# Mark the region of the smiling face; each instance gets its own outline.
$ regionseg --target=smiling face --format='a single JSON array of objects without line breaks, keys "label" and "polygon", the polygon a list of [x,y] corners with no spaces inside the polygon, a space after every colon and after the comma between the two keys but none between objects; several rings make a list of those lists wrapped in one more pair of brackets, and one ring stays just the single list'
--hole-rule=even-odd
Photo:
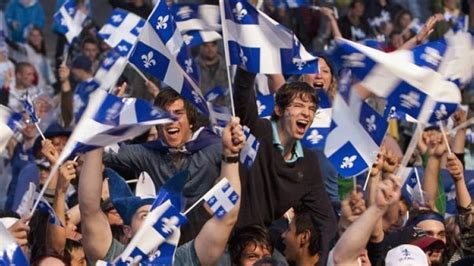
[{"label": "smiling face", "polygon": [[189,121],[186,111],[184,102],[182,99],[178,99],[167,106],[165,109],[177,118],[175,122],[159,126],[159,133],[165,143],[170,147],[175,148],[179,148],[183,146],[187,141],[191,139],[192,135],[192,127]]},{"label": "smiling face", "polygon": [[302,80],[315,88],[322,88],[326,91],[330,88],[332,80],[332,75],[331,70],[324,58],[320,57],[318,61],[320,73],[314,74],[306,74],[302,76]]},{"label": "smiling face", "polygon": [[278,125],[278,131],[282,144],[292,139],[297,140],[302,139],[310,126],[314,118],[315,113],[317,109],[316,104],[312,101],[310,96],[305,94],[296,94],[290,102],[288,106],[284,110],[279,106],[275,106],[275,113],[279,116]]}]

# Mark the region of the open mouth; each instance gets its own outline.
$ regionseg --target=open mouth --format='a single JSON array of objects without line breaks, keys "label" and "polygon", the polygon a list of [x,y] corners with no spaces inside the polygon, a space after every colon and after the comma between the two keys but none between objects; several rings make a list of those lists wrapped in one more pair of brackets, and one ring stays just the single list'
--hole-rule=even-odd
[{"label": "open mouth", "polygon": [[177,128],[170,128],[166,129],[167,134],[171,135],[175,135],[179,133],[180,130]]},{"label": "open mouth", "polygon": [[302,119],[296,121],[296,123],[297,127],[299,131],[305,131],[309,123],[309,121],[305,120],[300,120]]},{"label": "open mouth", "polygon": [[313,87],[319,88],[323,88],[324,86],[324,84],[322,80],[318,80],[314,82]]}]

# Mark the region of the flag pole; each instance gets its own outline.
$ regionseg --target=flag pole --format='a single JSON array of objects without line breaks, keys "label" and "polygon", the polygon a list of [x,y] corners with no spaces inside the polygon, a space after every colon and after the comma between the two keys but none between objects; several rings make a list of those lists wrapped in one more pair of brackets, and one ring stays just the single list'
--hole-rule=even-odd
[{"label": "flag pole", "polygon": [[43,140],[45,140],[46,139],[43,133],[38,124],[38,122],[35,122],[34,124],[36,128],[42,139]]},{"label": "flag pole", "polygon": [[200,198],[190,207],[183,213],[185,216],[196,207],[196,206],[200,204],[204,198],[204,196],[203,196]]},{"label": "flag pole", "polygon": [[371,168],[370,166],[368,173],[363,187],[363,191],[365,192],[368,184],[368,181],[370,177],[373,166]]},{"label": "flag pole", "polygon": [[227,27],[225,17],[225,9],[223,0],[219,0],[219,4],[220,12],[222,27],[222,36],[224,45],[224,49],[226,65],[226,69],[228,82],[231,107],[232,116],[235,117],[235,108],[233,96],[232,83],[230,72],[230,57],[228,48]]},{"label": "flag pole", "polygon": [[58,170],[59,169],[59,165],[63,163],[61,162],[57,162],[51,169],[50,173],[43,186],[32,208],[30,212],[30,216],[32,216],[37,208],[39,203],[41,200],[41,199],[45,193],[48,186],[54,176]]},{"label": "flag pole", "polygon": [[127,63],[141,76],[146,83],[150,82],[149,81],[148,79],[141,70],[138,69],[134,64],[127,60]]},{"label": "flag pole", "polygon": [[420,195],[421,197],[422,203],[424,206],[425,202],[422,189],[421,186],[421,184],[418,172],[416,167],[413,167],[415,174],[419,190]]},{"label": "flag pole", "polygon": [[440,128],[440,130],[443,136],[444,141],[446,145],[448,152],[449,155],[453,154],[452,153],[449,143],[447,138],[446,133],[444,129],[443,125],[441,121],[439,121],[438,124]]},{"label": "flag pole", "polygon": [[69,45],[70,44],[66,43],[63,50],[63,56],[62,65],[66,65],[67,63],[69,52],[68,53],[69,49]]},{"label": "flag pole", "polygon": [[[425,125],[421,123],[417,123],[417,126],[403,157],[399,168],[397,172],[397,176],[401,176],[401,175],[403,171],[402,169],[407,165],[413,154],[418,143],[418,141],[422,134],[425,127]],[[406,180],[401,180],[402,185],[405,181]]]}]

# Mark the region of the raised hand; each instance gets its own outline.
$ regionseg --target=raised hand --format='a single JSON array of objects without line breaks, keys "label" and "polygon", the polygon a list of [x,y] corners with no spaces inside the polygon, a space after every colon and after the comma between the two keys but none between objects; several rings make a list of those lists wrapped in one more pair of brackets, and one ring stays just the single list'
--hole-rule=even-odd
[{"label": "raised hand", "polygon": [[27,239],[30,228],[27,224],[31,217],[23,217],[16,222],[10,227],[8,229],[9,233],[14,237],[19,246],[27,246],[28,244],[28,239]]},{"label": "raised hand", "polygon": [[464,171],[462,163],[457,157],[455,154],[449,154],[447,158],[448,160],[446,166],[453,179],[454,182],[463,181],[464,179]]},{"label": "raised hand", "polygon": [[72,180],[76,178],[76,168],[78,164],[77,162],[71,160],[67,160],[63,165],[62,164],[59,170],[60,176],[58,181],[58,185],[62,190],[65,193],[67,190],[71,181]]},{"label": "raised hand", "polygon": [[365,201],[361,192],[356,191],[352,191],[349,196],[349,197],[342,201],[341,204],[341,219],[343,219],[345,223],[349,223],[350,224],[357,220],[360,216],[366,209]]},{"label": "raised hand", "polygon": [[428,142],[428,154],[431,156],[439,158],[443,156],[446,152],[447,148],[442,135],[441,133],[436,131],[432,131]]},{"label": "raised hand", "polygon": [[398,202],[400,198],[400,181],[398,177],[390,173],[382,182],[379,183],[378,191],[377,189],[375,200],[375,206],[380,209],[386,211],[390,205],[394,204]]},{"label": "raised hand", "polygon": [[59,153],[58,152],[52,143],[53,142],[49,139],[46,139],[42,141],[42,147],[41,151],[42,153],[51,164],[52,165],[54,165],[59,157]]},{"label": "raised hand", "polygon": [[224,155],[229,156],[234,156],[239,154],[240,150],[244,147],[245,143],[245,136],[241,125],[240,124],[240,119],[237,117],[232,117],[230,121],[226,127],[223,132],[222,138]]}]

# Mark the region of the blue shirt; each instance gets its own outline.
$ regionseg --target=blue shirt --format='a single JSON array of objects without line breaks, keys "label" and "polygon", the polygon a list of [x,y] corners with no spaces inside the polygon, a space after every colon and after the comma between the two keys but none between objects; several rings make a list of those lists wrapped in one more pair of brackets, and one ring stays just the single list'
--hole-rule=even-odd
[{"label": "blue shirt", "polygon": [[[284,147],[281,143],[278,132],[276,122],[277,121],[271,120],[272,127],[273,143],[279,150],[282,155],[283,157],[284,155]],[[284,160],[288,163],[292,163],[296,161],[297,159],[302,158],[304,157],[303,150],[300,140],[296,140],[295,146],[292,152],[292,157],[288,160]]]}]

